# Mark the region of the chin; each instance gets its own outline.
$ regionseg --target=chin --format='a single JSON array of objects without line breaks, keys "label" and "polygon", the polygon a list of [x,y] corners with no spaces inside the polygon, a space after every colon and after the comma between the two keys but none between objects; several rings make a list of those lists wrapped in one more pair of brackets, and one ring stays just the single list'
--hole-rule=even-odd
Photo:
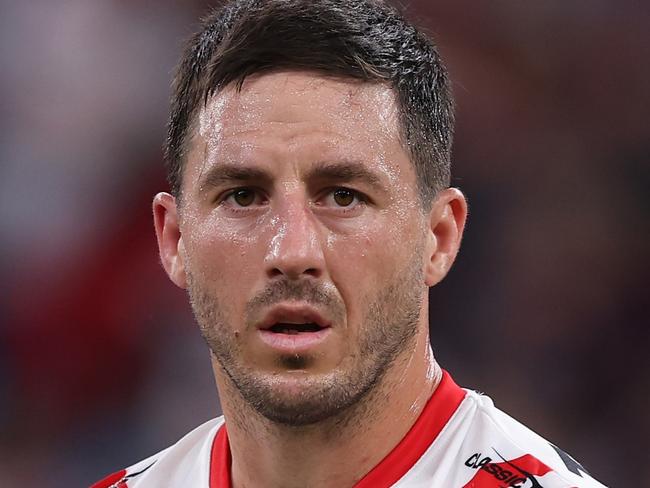
[{"label": "chin", "polygon": [[315,360],[314,356],[302,354],[286,354],[280,356],[277,361],[279,369],[282,371],[302,373],[308,374],[308,370],[314,367]]},{"label": "chin", "polygon": [[313,425],[342,417],[349,408],[359,402],[372,388],[374,382],[360,381],[348,372],[336,370],[325,373],[317,373],[302,369],[294,369],[280,372],[251,374],[245,378],[239,377],[234,383],[244,400],[263,417],[276,424],[297,427]]}]

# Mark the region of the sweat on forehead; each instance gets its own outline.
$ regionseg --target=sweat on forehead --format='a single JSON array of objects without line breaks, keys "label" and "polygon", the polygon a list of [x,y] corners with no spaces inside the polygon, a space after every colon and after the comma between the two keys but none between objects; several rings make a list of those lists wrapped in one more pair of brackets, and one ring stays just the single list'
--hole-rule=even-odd
[{"label": "sweat on forehead", "polygon": [[[362,142],[378,147],[388,142],[400,144],[398,112],[393,91],[388,85],[377,83],[364,83],[353,80],[334,79],[313,73],[291,72],[278,72],[250,77],[240,88],[230,85],[208,99],[197,115],[188,149],[188,157],[196,162],[198,151],[204,167],[215,163],[215,158],[237,157],[241,153],[251,149],[253,139],[265,138],[271,144],[300,144],[302,139],[296,136],[304,130],[321,135],[321,143],[326,146],[336,139]],[[363,155],[343,154],[347,158]]]},{"label": "sweat on forehead", "polygon": [[164,149],[172,194],[179,195],[190,138],[196,134],[197,117],[206,100],[230,85],[240,85],[255,75],[282,70],[302,70],[364,82],[389,85],[393,88],[400,121],[400,132],[418,175],[418,184],[423,202],[429,202],[435,193],[449,184],[450,152],[453,130],[453,105],[446,71],[432,41],[407,20],[388,2],[380,0],[231,0],[224,3],[205,18],[199,31],[190,38],[174,76],[167,138]]},{"label": "sweat on forehead", "polygon": [[[301,72],[276,72],[276,73],[256,75],[247,78],[241,87],[231,84],[209,98],[198,113],[198,125],[195,129],[201,137],[217,134],[223,129],[223,118],[236,121],[244,127],[256,124],[266,116],[272,115],[276,121],[281,122],[284,116],[291,118],[296,107],[305,108],[316,111],[322,111],[327,106],[336,108],[345,113],[347,119],[351,121],[377,117],[388,127],[398,130],[398,111],[394,92],[387,84],[362,82],[356,80],[327,77],[313,73]],[[286,94],[292,97],[292,103],[286,104]]]}]

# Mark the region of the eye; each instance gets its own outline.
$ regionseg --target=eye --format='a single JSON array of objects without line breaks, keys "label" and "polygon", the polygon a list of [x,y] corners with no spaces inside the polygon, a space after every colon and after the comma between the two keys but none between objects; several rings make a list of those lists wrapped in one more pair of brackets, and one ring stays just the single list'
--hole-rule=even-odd
[{"label": "eye", "polygon": [[227,192],[222,198],[221,203],[234,210],[241,208],[263,205],[265,202],[265,198],[261,192],[254,188],[244,187],[240,187]]},{"label": "eye", "polygon": [[343,207],[347,207],[354,203],[355,199],[357,196],[356,192],[345,188],[339,188],[334,191],[332,195],[335,203],[339,206]]},{"label": "eye", "polygon": [[246,188],[242,188],[234,191],[231,195],[233,200],[240,206],[246,207],[254,203],[256,195],[254,191]]},{"label": "eye", "polygon": [[368,203],[368,198],[361,192],[345,187],[335,187],[327,190],[325,194],[318,200],[317,205],[327,209],[341,213],[345,213],[361,211],[363,205]]}]

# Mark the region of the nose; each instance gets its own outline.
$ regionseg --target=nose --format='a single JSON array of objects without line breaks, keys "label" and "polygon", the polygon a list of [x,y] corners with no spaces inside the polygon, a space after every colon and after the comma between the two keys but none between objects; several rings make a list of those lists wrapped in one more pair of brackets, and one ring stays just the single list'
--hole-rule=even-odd
[{"label": "nose", "polygon": [[314,216],[302,201],[288,202],[276,217],[276,222],[273,229],[273,234],[264,263],[268,277],[273,278],[280,276],[295,280],[307,277],[320,278],[324,272],[324,255],[318,230],[318,223]]}]

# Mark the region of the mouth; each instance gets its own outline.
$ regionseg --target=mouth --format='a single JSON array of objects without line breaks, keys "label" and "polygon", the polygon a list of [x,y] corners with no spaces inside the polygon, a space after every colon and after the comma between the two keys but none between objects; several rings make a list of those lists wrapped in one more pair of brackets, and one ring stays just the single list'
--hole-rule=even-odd
[{"label": "mouth", "polygon": [[308,323],[277,323],[266,329],[270,332],[280,334],[287,334],[292,335],[304,333],[310,333],[317,332],[325,328],[314,322]]},{"label": "mouth", "polygon": [[274,333],[283,334],[296,334],[317,332],[330,327],[332,323],[324,317],[317,309],[307,304],[293,303],[284,303],[273,307],[269,311],[258,325],[258,329]]},{"label": "mouth", "polygon": [[269,311],[262,322],[258,326],[259,336],[263,342],[277,352],[294,354],[307,352],[320,344],[328,337],[331,330],[331,322],[324,317],[319,311],[309,305],[295,304],[283,304],[274,307]]}]

